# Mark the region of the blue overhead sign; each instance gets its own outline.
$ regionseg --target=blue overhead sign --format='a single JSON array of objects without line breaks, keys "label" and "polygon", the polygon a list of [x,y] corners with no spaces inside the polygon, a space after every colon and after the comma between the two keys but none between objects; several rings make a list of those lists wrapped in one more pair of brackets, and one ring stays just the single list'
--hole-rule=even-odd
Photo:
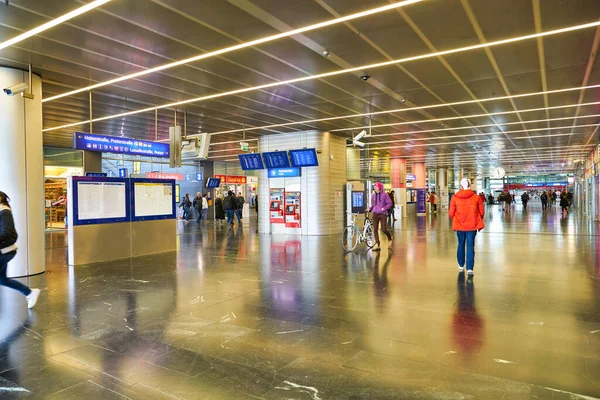
[{"label": "blue overhead sign", "polygon": [[119,177],[122,178],[126,178],[127,176],[127,168],[122,168],[120,169],[119,170]]},{"label": "blue overhead sign", "polygon": [[278,178],[295,177],[299,177],[300,175],[300,168],[295,168],[291,167],[293,168],[281,168],[269,169],[268,172],[269,178]]},{"label": "blue overhead sign", "polygon": [[109,175],[106,173],[90,172],[86,172],[86,177],[106,177]]},{"label": "blue overhead sign", "polygon": [[288,155],[286,151],[277,151],[275,152],[267,152],[263,153],[263,157],[266,168],[270,169],[277,168],[287,168],[291,167]]},{"label": "blue overhead sign", "polygon": [[74,135],[73,148],[80,150],[125,154],[129,154],[152,157],[161,157],[166,158],[170,157],[169,143],[163,143],[137,140],[128,138],[100,135],[76,132]]},{"label": "blue overhead sign", "polygon": [[202,172],[198,172],[196,175],[196,181],[201,182],[203,182],[203,174]]},{"label": "blue overhead sign", "polygon": [[250,154],[240,154],[238,155],[240,163],[242,170],[257,170],[264,169],[263,161],[260,153],[252,153]]}]

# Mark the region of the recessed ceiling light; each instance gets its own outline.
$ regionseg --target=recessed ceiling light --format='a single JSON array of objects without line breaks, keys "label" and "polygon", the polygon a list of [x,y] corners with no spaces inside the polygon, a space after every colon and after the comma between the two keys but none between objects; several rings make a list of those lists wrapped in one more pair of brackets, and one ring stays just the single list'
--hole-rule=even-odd
[{"label": "recessed ceiling light", "polygon": [[326,49],[324,51],[323,49],[322,55],[327,58],[328,57],[330,56],[330,52]]}]

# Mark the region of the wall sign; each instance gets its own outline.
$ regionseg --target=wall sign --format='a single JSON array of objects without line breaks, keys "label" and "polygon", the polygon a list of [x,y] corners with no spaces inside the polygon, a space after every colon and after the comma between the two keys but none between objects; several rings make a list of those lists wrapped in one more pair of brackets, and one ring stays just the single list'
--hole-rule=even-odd
[{"label": "wall sign", "polygon": [[422,214],[426,213],[426,195],[427,189],[416,189],[417,191],[417,212],[418,214]]},{"label": "wall sign", "polygon": [[301,172],[300,168],[290,167],[292,168],[280,168],[270,169],[268,170],[268,174],[269,178],[280,178],[293,177],[297,177],[301,176]]},{"label": "wall sign", "polygon": [[148,171],[145,175],[146,178],[151,179],[158,179],[175,180],[182,181],[185,179],[184,178],[183,174],[173,173],[150,172],[149,173]]},{"label": "wall sign", "polygon": [[222,184],[226,183],[231,184],[246,184],[247,182],[247,176],[243,176],[225,175],[216,174],[215,173],[214,178],[220,179],[220,183]]},{"label": "wall sign", "polygon": [[86,172],[85,176],[88,177],[107,177],[108,175],[107,173],[91,172]]},{"label": "wall sign", "polygon": [[203,182],[203,174],[202,172],[198,172],[196,175],[196,181],[201,182]]},{"label": "wall sign", "polygon": [[126,178],[127,176],[127,168],[120,168],[119,171],[119,177],[122,178]]},{"label": "wall sign", "polygon": [[73,137],[73,148],[80,150],[138,155],[152,157],[170,158],[170,154],[169,143],[152,142],[119,137],[92,134],[86,133],[76,132]]}]

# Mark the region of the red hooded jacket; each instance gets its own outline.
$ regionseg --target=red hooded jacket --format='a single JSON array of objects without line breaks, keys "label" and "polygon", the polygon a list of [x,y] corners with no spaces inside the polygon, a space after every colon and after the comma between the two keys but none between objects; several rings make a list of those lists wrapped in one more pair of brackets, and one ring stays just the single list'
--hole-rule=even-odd
[{"label": "red hooded jacket", "polygon": [[480,197],[477,194],[470,190],[461,190],[453,196],[450,203],[449,215],[452,220],[452,229],[455,231],[478,231],[484,228],[483,215],[484,217],[484,203]]}]

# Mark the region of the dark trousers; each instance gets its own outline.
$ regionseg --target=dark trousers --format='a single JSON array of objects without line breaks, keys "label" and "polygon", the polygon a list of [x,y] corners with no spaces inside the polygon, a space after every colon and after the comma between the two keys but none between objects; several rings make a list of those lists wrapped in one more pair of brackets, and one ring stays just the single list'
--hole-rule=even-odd
[{"label": "dark trousers", "polygon": [[433,212],[437,212],[437,204],[433,203],[431,203],[433,208]]},{"label": "dark trousers", "polygon": [[242,216],[242,209],[237,209],[235,212],[236,217],[237,215],[238,221],[239,222],[241,222]]},{"label": "dark trousers", "polygon": [[15,280],[8,278],[7,275],[8,262],[12,260],[16,256],[16,251],[5,254],[0,254],[0,285],[5,286],[18,291],[27,297],[32,291],[26,286]]},{"label": "dark trousers", "polygon": [[528,201],[524,201],[522,202],[523,204],[524,209],[528,208],[527,207],[527,205]]},{"label": "dark trousers", "polygon": [[379,234],[379,226],[381,223],[381,229],[383,233],[387,236],[388,240],[391,240],[391,236],[387,229],[387,218],[386,214],[373,213],[374,234],[376,243],[378,244],[380,243]]},{"label": "dark trousers", "polygon": [[[474,247],[477,231],[457,231],[458,242],[457,257],[457,261],[459,266],[464,267],[466,262],[467,270],[474,270],[475,252]],[[466,246],[466,252],[464,251]]]},{"label": "dark trousers", "polygon": [[234,222],[234,220],[235,210],[230,209],[232,210],[225,210],[227,218],[227,224],[233,224]]},{"label": "dark trousers", "polygon": [[196,218],[198,224],[200,224],[201,220],[202,220],[202,216],[201,209],[195,208]]}]

